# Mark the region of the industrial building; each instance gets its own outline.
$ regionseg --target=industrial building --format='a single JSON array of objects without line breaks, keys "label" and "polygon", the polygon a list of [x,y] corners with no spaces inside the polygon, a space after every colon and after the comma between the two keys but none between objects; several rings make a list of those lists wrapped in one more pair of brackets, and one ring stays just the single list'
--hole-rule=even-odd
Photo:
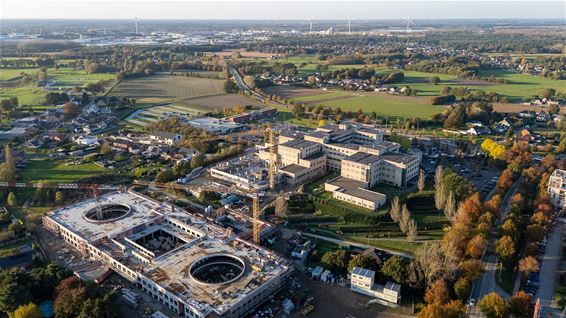
[{"label": "industrial building", "polygon": [[219,119],[211,117],[201,117],[193,119],[187,121],[188,124],[196,128],[199,128],[205,130],[210,133],[218,133],[223,134],[232,132],[240,130],[246,127],[236,122],[223,119]]},{"label": "industrial building", "polygon": [[564,210],[566,206],[566,170],[556,169],[552,174],[549,179],[548,187],[548,191],[550,198],[551,202],[555,208],[560,211]]},{"label": "industrial building", "polygon": [[183,317],[240,317],[248,314],[282,287],[293,269],[292,264],[275,253],[238,238],[222,228],[167,204],[162,204],[134,192],[114,192],[56,210],[43,217],[43,225],[83,254],[87,258],[100,263],[136,285],[168,309]]},{"label": "industrial building", "polygon": [[[332,192],[334,198],[370,209],[376,209],[385,204],[386,195],[369,190],[379,184],[386,184],[398,187],[403,187],[419,174],[420,157],[412,155],[400,153],[400,144],[383,140],[383,131],[367,125],[346,123],[338,125],[327,125],[310,132],[285,132],[280,135],[277,147],[278,171],[282,176],[281,181],[290,184],[300,184],[315,179],[329,171],[340,171],[341,175],[325,183],[325,189]],[[262,159],[267,157],[267,150],[260,151],[259,155]]]}]

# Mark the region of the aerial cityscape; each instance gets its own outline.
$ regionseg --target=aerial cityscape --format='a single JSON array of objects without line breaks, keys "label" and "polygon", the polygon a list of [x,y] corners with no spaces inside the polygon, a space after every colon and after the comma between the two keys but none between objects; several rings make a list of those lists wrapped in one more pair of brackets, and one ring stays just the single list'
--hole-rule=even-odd
[{"label": "aerial cityscape", "polygon": [[1,0],[0,11],[0,318],[232,318],[311,317],[368,318],[563,318],[566,312],[566,1],[503,0],[232,1],[152,0]]}]

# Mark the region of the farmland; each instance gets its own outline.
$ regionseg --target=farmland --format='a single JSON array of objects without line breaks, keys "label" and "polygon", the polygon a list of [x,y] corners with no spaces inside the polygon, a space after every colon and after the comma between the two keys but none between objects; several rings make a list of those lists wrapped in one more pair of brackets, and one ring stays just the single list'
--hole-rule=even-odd
[{"label": "farmland", "polygon": [[253,99],[241,95],[225,93],[223,89],[223,80],[159,74],[152,76],[122,81],[112,89],[109,95],[116,96],[122,96],[136,99],[138,105],[145,106],[152,106],[158,104],[166,104],[170,103],[182,107],[186,106],[198,109],[217,111],[229,107],[249,105],[254,106],[260,106],[264,105]]},{"label": "farmland", "polygon": [[223,94],[223,80],[169,75],[154,75],[146,77],[131,79],[122,81],[111,90],[110,95],[122,97],[135,98],[143,101],[146,98],[151,98],[156,103],[170,101],[174,101],[180,104],[188,104],[187,100],[191,98]]},{"label": "farmland", "polygon": [[387,116],[393,118],[408,118],[417,117],[425,119],[436,113],[444,111],[443,106],[437,106],[429,105],[427,98],[419,97],[397,96],[384,93],[364,92],[354,92],[338,90],[300,89],[289,87],[278,87],[276,88],[269,88],[268,92],[277,94],[284,97],[290,98],[295,102],[307,104],[327,106],[333,108],[339,107],[343,110],[354,111],[361,109],[365,112],[370,112],[374,111],[380,116]]}]

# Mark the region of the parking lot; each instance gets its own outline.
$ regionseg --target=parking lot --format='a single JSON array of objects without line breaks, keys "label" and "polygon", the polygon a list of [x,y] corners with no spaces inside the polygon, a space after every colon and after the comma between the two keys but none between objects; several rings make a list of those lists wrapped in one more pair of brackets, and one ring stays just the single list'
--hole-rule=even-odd
[{"label": "parking lot", "polygon": [[440,159],[424,157],[420,165],[430,178],[433,179],[437,165],[441,165],[449,168],[472,182],[474,186],[480,193],[484,197],[494,189],[500,174],[500,170],[496,167],[489,165],[484,165],[482,158],[465,157],[461,160],[451,157],[444,157]]}]

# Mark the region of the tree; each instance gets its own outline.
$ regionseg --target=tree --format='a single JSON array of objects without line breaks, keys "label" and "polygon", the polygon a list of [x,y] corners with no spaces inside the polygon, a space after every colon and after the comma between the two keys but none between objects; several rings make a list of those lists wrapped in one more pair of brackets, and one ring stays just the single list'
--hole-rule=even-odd
[{"label": "tree", "polygon": [[535,257],[531,256],[527,256],[519,261],[519,271],[522,272],[525,277],[529,275],[531,273],[540,271],[539,270],[539,266],[538,262]]},{"label": "tree", "polygon": [[502,296],[495,292],[492,292],[484,297],[479,303],[478,305],[483,314],[488,318],[502,318],[506,317],[507,311],[507,305],[505,301]]},{"label": "tree", "polygon": [[156,176],[155,181],[160,183],[172,181],[174,179],[174,175],[172,170],[169,168],[164,168],[159,171]]},{"label": "tree", "polygon": [[15,172],[16,165],[16,161],[10,146],[9,144],[6,144],[4,150],[5,163]]},{"label": "tree", "polygon": [[429,304],[443,304],[447,303],[450,298],[450,292],[446,283],[443,279],[438,279],[428,287],[425,294],[425,301]]},{"label": "tree", "polygon": [[204,164],[205,158],[203,154],[199,154],[199,155],[192,157],[191,162],[191,168],[194,169],[200,167]]},{"label": "tree", "polygon": [[403,204],[399,220],[399,226],[402,233],[407,233],[411,217],[410,211],[408,209],[406,204]]},{"label": "tree", "polygon": [[496,244],[495,251],[498,256],[504,260],[508,260],[514,255],[515,251],[515,244],[513,238],[507,235],[506,234],[505,236],[503,236],[498,240]]},{"label": "tree", "polygon": [[435,188],[435,194],[434,196],[435,206],[437,210],[442,210],[444,207],[446,203],[445,187],[443,182],[437,182],[438,184]]},{"label": "tree", "polygon": [[77,317],[81,313],[83,304],[87,299],[87,292],[85,287],[78,287],[64,290],[59,292],[54,302],[54,311],[56,317]]},{"label": "tree", "polygon": [[15,194],[13,192],[9,192],[7,199],[7,201],[6,201],[8,206],[13,207],[17,205],[17,200]]},{"label": "tree", "polygon": [[0,181],[5,182],[14,182],[16,181],[16,177],[15,170],[8,164],[4,162],[0,164]]},{"label": "tree", "polygon": [[468,242],[468,243],[466,251],[466,254],[473,258],[480,258],[486,248],[488,241],[483,235],[479,234],[475,236]]},{"label": "tree", "polygon": [[438,85],[439,81],[440,83],[440,78],[438,76],[434,76],[429,79],[430,84],[434,85]]},{"label": "tree", "polygon": [[532,312],[531,303],[531,297],[523,291],[519,291],[509,299],[508,304],[508,311],[511,316],[517,318],[528,318],[533,316]]},{"label": "tree", "polygon": [[514,182],[514,172],[509,169],[505,169],[501,174],[497,182],[496,187],[501,190],[505,191],[509,190],[512,186]]},{"label": "tree", "polygon": [[63,109],[65,116],[71,117],[76,115],[79,114],[80,110],[76,103],[72,102],[69,102],[64,104]]},{"label": "tree", "polygon": [[105,142],[101,147],[100,152],[101,155],[108,155],[112,153],[112,149],[109,143]]},{"label": "tree", "polygon": [[12,318],[42,318],[43,314],[39,307],[35,304],[33,303],[29,303],[26,305],[22,305],[17,308],[10,316]]},{"label": "tree", "polygon": [[481,260],[477,259],[468,259],[466,260],[461,262],[459,266],[459,270],[463,273],[461,274],[470,281],[473,281],[480,278],[483,273],[485,268],[484,264]]},{"label": "tree", "polygon": [[414,251],[414,260],[408,265],[408,278],[413,287],[420,287],[428,285],[440,278],[446,279],[452,276],[456,270],[457,259],[451,254],[444,252],[439,242],[426,242]]},{"label": "tree", "polygon": [[463,301],[467,300],[471,292],[471,285],[470,281],[466,278],[465,277],[461,277],[455,282],[454,286],[454,290],[455,292],[457,297],[462,301]]},{"label": "tree", "polygon": [[318,127],[322,127],[326,125],[326,121],[322,119],[320,121],[319,119]]},{"label": "tree", "polygon": [[327,268],[331,270],[332,272],[337,273],[342,273],[346,271],[348,266],[348,257],[347,253],[343,250],[340,249],[334,252],[326,252],[321,259],[321,263]]},{"label": "tree", "polygon": [[352,271],[354,267],[358,267],[371,270],[377,270],[377,262],[373,259],[372,258],[362,254],[357,254],[359,255],[356,255],[349,261],[348,266],[348,272]]},{"label": "tree", "polygon": [[58,205],[62,204],[64,199],[63,192],[61,191],[56,191],[55,194],[55,203]]},{"label": "tree", "polygon": [[398,195],[391,200],[390,214],[391,218],[394,222],[398,222],[401,216],[401,209]]},{"label": "tree", "polygon": [[456,201],[455,196],[453,191],[450,191],[445,203],[444,209],[444,213],[447,219],[451,220],[454,215],[456,211]]},{"label": "tree", "polygon": [[400,284],[401,284],[405,281],[406,269],[406,263],[404,258],[400,256],[396,255],[386,260],[383,264],[381,271],[386,277]]},{"label": "tree", "polygon": [[275,214],[280,217],[285,217],[287,213],[288,207],[288,203],[285,197],[280,196],[276,199],[275,204]]},{"label": "tree", "polygon": [[426,177],[425,173],[423,169],[420,169],[418,182],[418,186],[419,192],[423,192],[425,188]]},{"label": "tree", "polygon": [[482,150],[487,153],[490,157],[494,159],[498,159],[502,156],[505,151],[505,146],[502,145],[488,138],[483,141],[481,145]]},{"label": "tree", "polygon": [[415,241],[418,235],[418,230],[417,225],[414,219],[412,217],[407,226],[406,236],[407,234],[407,240],[411,242]]}]

